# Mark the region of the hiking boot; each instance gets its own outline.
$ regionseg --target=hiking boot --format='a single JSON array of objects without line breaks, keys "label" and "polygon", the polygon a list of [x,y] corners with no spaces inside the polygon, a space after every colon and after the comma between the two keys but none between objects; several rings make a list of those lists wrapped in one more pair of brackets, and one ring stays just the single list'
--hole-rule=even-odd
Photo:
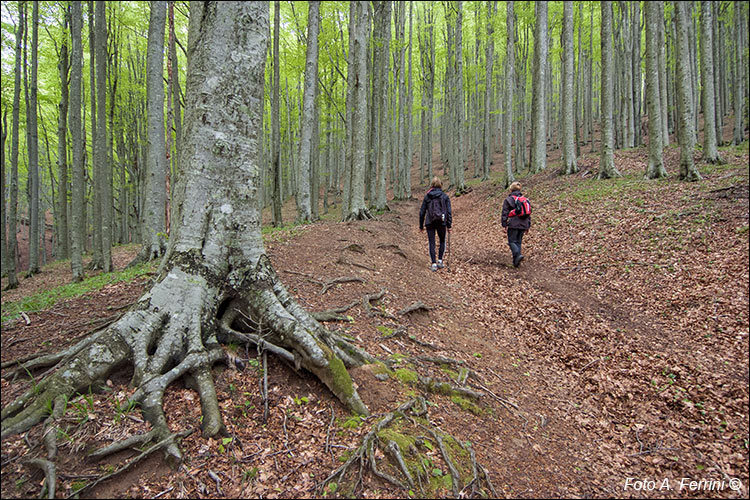
[{"label": "hiking boot", "polygon": [[519,255],[515,257],[513,263],[514,267],[519,267],[521,262],[524,258],[525,257],[521,254],[519,254]]},{"label": "hiking boot", "polygon": [[437,261],[437,268],[440,269],[444,268],[445,267],[442,259],[441,259]]},{"label": "hiking boot", "polygon": [[439,266],[435,263],[432,263],[431,266],[431,271],[435,272],[436,270],[437,272],[438,267]]}]

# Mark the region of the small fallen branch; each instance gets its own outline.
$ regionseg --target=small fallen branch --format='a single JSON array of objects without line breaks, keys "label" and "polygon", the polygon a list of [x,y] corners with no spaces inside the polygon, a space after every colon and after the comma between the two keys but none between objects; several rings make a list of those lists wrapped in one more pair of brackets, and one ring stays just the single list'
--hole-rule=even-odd
[{"label": "small fallen branch", "polygon": [[360,277],[339,277],[326,281],[323,285],[323,290],[319,293],[324,294],[331,288],[337,284],[349,283],[354,282],[359,282],[363,283],[366,281]]},{"label": "small fallen branch", "polygon": [[423,311],[427,312],[433,309],[420,301],[416,301],[411,304],[397,313],[397,314],[401,316],[414,312],[419,311]]},{"label": "small fallen branch", "polygon": [[349,265],[362,268],[371,271],[376,271],[376,269],[366,265],[354,262],[349,261],[343,258],[344,257],[339,257],[339,259],[335,262],[338,264]]}]

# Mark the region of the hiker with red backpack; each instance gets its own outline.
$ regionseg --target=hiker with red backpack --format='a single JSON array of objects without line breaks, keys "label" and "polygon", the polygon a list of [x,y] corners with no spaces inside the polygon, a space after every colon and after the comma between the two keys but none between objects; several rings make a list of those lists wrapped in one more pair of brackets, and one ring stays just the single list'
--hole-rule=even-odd
[{"label": "hiker with red backpack", "polygon": [[509,246],[511,250],[513,258],[513,266],[518,267],[524,258],[521,252],[522,239],[525,232],[529,230],[531,221],[530,217],[531,211],[531,206],[529,201],[521,192],[521,184],[518,182],[513,182],[509,188],[510,193],[504,201],[502,209],[501,222],[502,226],[506,229]]},{"label": "hiker with red backpack", "polygon": [[[431,260],[431,270],[436,271],[441,268],[445,267],[443,263],[443,257],[445,252],[446,232],[450,233],[452,225],[452,214],[450,200],[448,196],[442,191],[442,183],[438,177],[434,177],[432,181],[430,190],[425,195],[420,209],[419,224],[419,228],[422,232],[426,226],[429,246],[429,253]],[[435,236],[436,232],[439,238],[439,251],[436,260],[435,243]]]}]

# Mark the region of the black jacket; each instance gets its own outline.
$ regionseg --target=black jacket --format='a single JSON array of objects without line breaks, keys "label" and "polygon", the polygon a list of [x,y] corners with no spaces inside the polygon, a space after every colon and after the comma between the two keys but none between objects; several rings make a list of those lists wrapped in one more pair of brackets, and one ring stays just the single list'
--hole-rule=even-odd
[{"label": "black jacket", "polygon": [[515,208],[515,199],[511,196],[522,196],[521,191],[513,191],[504,201],[502,209],[501,222],[502,226],[514,229],[528,230],[530,227],[531,219],[530,215],[522,216],[520,217],[516,216],[510,217],[508,216],[509,212]]},{"label": "black jacket", "polygon": [[[431,188],[425,195],[420,210],[419,223],[420,231],[425,225],[432,227],[441,225],[445,225],[448,229],[452,227],[452,211],[449,197],[439,188]],[[441,196],[446,210],[446,219],[444,224],[443,221],[434,221],[426,220],[428,204],[431,199],[440,198]]]}]

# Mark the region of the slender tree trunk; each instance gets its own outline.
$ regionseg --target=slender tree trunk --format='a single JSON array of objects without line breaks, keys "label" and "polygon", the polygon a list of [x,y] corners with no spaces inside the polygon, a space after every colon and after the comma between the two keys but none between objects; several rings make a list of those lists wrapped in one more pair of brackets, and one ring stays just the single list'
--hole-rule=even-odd
[{"label": "slender tree trunk", "polygon": [[72,280],[77,283],[83,279],[82,255],[85,244],[86,231],[84,219],[85,205],[84,195],[85,191],[85,180],[83,158],[83,141],[82,137],[83,127],[81,116],[82,94],[81,95],[83,50],[82,41],[82,2],[73,0],[71,4],[71,36],[72,42],[69,123],[72,147],[71,217],[71,262]]},{"label": "slender tree trunk", "polygon": [[634,136],[634,146],[637,147],[642,144],[641,121],[642,111],[642,99],[641,92],[642,84],[641,61],[641,38],[642,28],[641,19],[640,2],[632,2],[633,13],[632,20],[632,41],[633,45],[632,56],[632,78],[633,86],[632,90],[633,96]]},{"label": "slender tree trunk", "polygon": [[646,30],[646,94],[648,118],[649,159],[646,174],[647,179],[665,178],[667,174],[663,164],[663,144],[661,136],[663,130],[661,122],[661,112],[659,82],[659,62],[658,55],[659,49],[657,45],[659,41],[659,23],[663,22],[662,10],[660,2],[646,2],[645,8]]},{"label": "slender tree trunk", "polygon": [[[166,183],[167,171],[165,141],[164,116],[163,52],[166,18],[166,1],[154,0],[151,5],[147,54],[147,89],[148,125],[146,171],[146,187],[143,226],[143,248],[139,255],[139,259],[152,260],[162,256],[166,248],[165,238],[166,234],[165,216],[166,210]],[[223,147],[220,139],[216,147]]]},{"label": "slender tree trunk", "polygon": [[486,71],[485,76],[484,110],[483,123],[482,156],[482,180],[488,180],[490,175],[490,167],[492,155],[492,125],[490,112],[492,101],[492,77],[494,61],[494,21],[497,11],[497,0],[487,0],[487,36],[485,60]]},{"label": "slender tree trunk", "polygon": [[[66,260],[69,256],[69,233],[67,212],[68,188],[67,138],[68,90],[68,72],[69,68],[67,35],[62,40],[58,65],[61,87],[61,97],[58,109],[58,190],[57,226],[58,230],[57,251],[58,258]],[[67,32],[69,13],[64,13],[63,28]]]},{"label": "slender tree trunk", "polygon": [[18,1],[19,22],[16,31],[14,86],[14,92],[12,114],[11,159],[11,171],[9,193],[8,224],[8,245],[7,270],[8,282],[7,289],[12,289],[18,287],[17,268],[17,249],[18,245],[17,234],[18,186],[19,127],[20,94],[21,86],[21,50],[25,24],[25,15],[24,2]]},{"label": "slender tree trunk", "polygon": [[412,132],[413,124],[413,95],[412,60],[413,50],[412,52],[413,30],[413,1],[409,0],[409,36],[407,56],[408,62],[406,109],[405,118],[406,126],[404,130],[405,138],[405,159],[404,182],[406,199],[411,199],[411,170],[413,162],[413,136]]},{"label": "slender tree trunk", "polygon": [[657,0],[659,20],[658,21],[658,42],[657,47],[658,67],[659,89],[659,100],[661,117],[660,118],[662,129],[661,137],[663,146],[667,147],[669,143],[668,111],[667,78],[666,55],[666,42],[664,5],[663,1]]},{"label": "slender tree trunk", "polygon": [[673,1],[676,37],[675,48],[677,75],[676,79],[679,120],[679,132],[678,137],[680,145],[680,180],[696,181],[701,179],[693,159],[695,134],[693,128],[692,104],[689,51],[688,44],[688,18],[687,5],[683,2]]},{"label": "slender tree trunk", "polygon": [[513,172],[512,155],[513,150],[512,145],[512,140],[514,117],[514,99],[515,85],[514,78],[515,66],[514,62],[515,54],[515,32],[514,22],[515,18],[514,5],[514,1],[508,1],[507,6],[506,22],[507,30],[507,37],[505,67],[505,85],[506,89],[505,98],[505,111],[504,118],[505,122],[504,131],[505,135],[504,140],[504,145],[505,185],[506,188],[515,180]]},{"label": "slender tree trunk", "polygon": [[376,45],[375,51],[376,57],[376,69],[374,77],[376,82],[375,98],[377,102],[378,118],[377,125],[379,129],[377,135],[378,139],[377,162],[377,200],[374,207],[378,210],[383,210],[387,207],[386,188],[388,125],[387,93],[390,53],[391,23],[391,9],[392,4],[390,0],[378,2],[375,11],[375,21],[377,31],[375,35]]},{"label": "slender tree trunk", "polygon": [[532,95],[532,126],[531,149],[531,172],[538,173],[546,168],[546,118],[545,114],[547,82],[547,51],[548,47],[547,36],[547,1],[539,1],[535,3],[536,9],[536,17],[534,47],[534,71]]},{"label": "slender tree trunk", "polygon": [[28,166],[31,185],[29,218],[30,222],[29,245],[29,275],[40,272],[39,261],[39,242],[41,229],[39,224],[40,204],[40,189],[38,145],[37,108],[38,35],[39,13],[39,6],[38,1],[34,0],[32,14],[32,36],[30,94],[26,109],[27,119],[28,153]]},{"label": "slender tree trunk", "polygon": [[279,95],[280,89],[279,48],[280,26],[280,0],[274,1],[274,27],[273,50],[273,75],[272,98],[271,112],[272,128],[272,178],[273,188],[272,203],[273,225],[278,228],[283,225],[281,208],[282,204],[281,193],[282,175],[280,161],[280,102]]},{"label": "slender tree trunk", "polygon": [[743,41],[743,23],[742,6],[743,2],[734,1],[734,59],[735,77],[733,83],[733,108],[734,117],[733,144],[737,145],[744,141],[744,126],[743,122],[744,114],[744,82],[747,72],[747,67],[743,65],[743,55],[746,51]]},{"label": "slender tree trunk", "polygon": [[456,2],[456,8],[457,16],[456,20],[455,59],[455,86],[457,101],[455,102],[456,124],[457,143],[455,163],[456,167],[455,192],[458,195],[463,194],[466,190],[464,178],[465,166],[465,154],[464,145],[465,135],[464,131],[465,127],[465,111],[463,81],[462,24],[463,12],[463,2],[460,0]]},{"label": "slender tree trunk", "polygon": [[601,4],[601,46],[602,66],[601,89],[601,143],[600,164],[598,178],[603,179],[621,176],[618,170],[615,166],[613,151],[614,145],[613,122],[613,77],[614,69],[613,65],[612,14],[612,2],[604,0]]},{"label": "slender tree trunk", "polygon": [[722,161],[718,153],[715,123],[715,115],[714,78],[713,74],[714,68],[713,54],[711,2],[703,0],[701,4],[701,38],[700,42],[701,60],[702,97],[703,107],[704,129],[703,160],[710,163],[721,163]]},{"label": "slender tree trunk", "polygon": [[307,222],[311,220],[311,207],[310,203],[311,193],[311,146],[312,138],[314,102],[317,84],[318,62],[318,49],[319,13],[320,1],[312,0],[309,4],[308,27],[306,44],[307,48],[304,82],[304,88],[301,121],[299,159],[299,166],[300,178],[298,183],[296,200],[297,208],[297,222]]},{"label": "slender tree trunk", "polygon": [[8,266],[7,262],[8,256],[8,249],[6,235],[6,180],[5,157],[5,147],[7,135],[7,108],[3,108],[2,126],[0,148],[0,275],[4,277]]},{"label": "slender tree trunk", "polygon": [[353,72],[352,83],[352,158],[350,187],[351,195],[348,211],[344,213],[344,220],[359,220],[372,218],[365,205],[364,194],[364,178],[366,155],[367,129],[366,125],[367,109],[367,84],[368,80],[366,72],[367,46],[370,24],[368,2],[364,1],[353,2],[355,11],[355,23],[350,29],[350,35],[353,39],[350,57],[352,63],[350,67]]},{"label": "slender tree trunk", "polygon": [[563,120],[562,126],[563,138],[563,172],[568,175],[577,172],[574,139],[574,129],[573,88],[574,72],[573,5],[573,1],[565,1],[563,17],[563,81],[562,90],[563,108],[562,112]]},{"label": "slender tree trunk", "polygon": [[107,157],[106,93],[107,38],[105,2],[101,0],[97,0],[95,9],[96,51],[96,67],[97,121],[98,129],[94,145],[94,161],[99,174],[96,188],[99,192],[100,208],[100,219],[94,224],[99,224],[101,236],[102,264],[104,272],[110,272],[112,268],[111,248],[112,244],[112,166]]}]

